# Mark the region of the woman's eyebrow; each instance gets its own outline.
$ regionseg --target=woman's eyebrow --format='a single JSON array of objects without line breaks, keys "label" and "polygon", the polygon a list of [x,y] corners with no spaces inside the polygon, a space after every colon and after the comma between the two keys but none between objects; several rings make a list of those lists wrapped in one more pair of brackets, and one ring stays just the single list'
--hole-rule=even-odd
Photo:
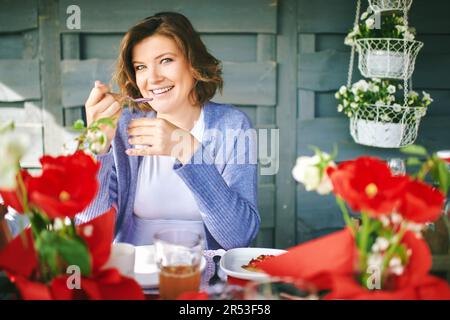
[{"label": "woman's eyebrow", "polygon": [[[160,58],[165,55],[169,55],[176,56],[176,54],[172,52],[166,52],[164,53],[163,53],[154,58],[154,60],[156,60]],[[144,64],[144,62],[138,61],[132,61],[133,64],[137,63],[142,64]]]},{"label": "woman's eyebrow", "polygon": [[160,58],[165,55],[171,55],[175,56],[176,54],[172,52],[167,52],[163,53],[154,58],[156,60]]}]

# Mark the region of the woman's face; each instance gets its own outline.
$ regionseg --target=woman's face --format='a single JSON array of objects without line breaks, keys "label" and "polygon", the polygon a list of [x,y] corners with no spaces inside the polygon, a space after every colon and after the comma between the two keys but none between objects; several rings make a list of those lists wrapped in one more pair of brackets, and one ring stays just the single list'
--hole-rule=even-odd
[{"label": "woman's face", "polygon": [[171,38],[159,35],[154,35],[144,39],[133,47],[132,54],[132,61],[135,72],[137,85],[143,97],[152,97],[153,101],[150,104],[157,113],[167,114],[173,113],[190,104],[188,96],[194,85],[194,79],[191,73],[189,64],[185,57],[176,44]]}]

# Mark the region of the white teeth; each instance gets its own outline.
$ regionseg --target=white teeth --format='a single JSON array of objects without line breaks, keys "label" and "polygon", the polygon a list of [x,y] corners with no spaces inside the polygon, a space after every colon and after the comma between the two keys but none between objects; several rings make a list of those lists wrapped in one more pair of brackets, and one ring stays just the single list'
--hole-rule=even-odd
[{"label": "white teeth", "polygon": [[173,86],[171,87],[160,88],[152,90],[151,91],[155,94],[161,94],[166,92],[172,89],[173,87]]}]

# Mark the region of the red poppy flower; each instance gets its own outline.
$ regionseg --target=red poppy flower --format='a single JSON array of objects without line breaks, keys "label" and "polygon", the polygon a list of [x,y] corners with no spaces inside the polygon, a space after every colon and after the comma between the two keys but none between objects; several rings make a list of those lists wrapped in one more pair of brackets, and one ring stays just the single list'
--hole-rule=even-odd
[{"label": "red poppy flower", "polygon": [[412,181],[407,184],[404,192],[401,197],[401,201],[398,210],[399,212],[405,219],[419,223],[431,222],[437,220],[443,211],[445,197],[443,193],[439,190],[419,181]]},{"label": "red poppy flower", "polygon": [[[24,213],[23,205],[22,204],[23,200],[20,195],[19,189],[15,189],[17,190],[0,190],[0,196],[2,197],[3,201],[4,204],[11,207],[19,213]],[[21,170],[22,179],[24,183],[26,189],[28,189],[29,181],[32,177],[26,170]]]},{"label": "red poppy flower", "polygon": [[367,157],[361,157],[355,160],[343,162],[336,167],[329,167],[326,171],[332,182],[334,193],[344,199],[354,211],[365,211],[372,215],[389,214],[396,208],[399,196],[410,179],[406,177],[392,176],[391,171],[384,161],[375,158]]},{"label": "red poppy flower", "polygon": [[90,156],[81,151],[79,151],[72,155],[56,157],[45,156],[40,159],[42,165],[43,171],[41,176],[30,179],[28,189],[30,205],[40,208],[51,218],[62,217],[71,217],[80,212],[88,206],[95,196],[98,189],[98,184],[96,175],[100,165]]},{"label": "red poppy flower", "polygon": [[88,277],[81,276],[81,290],[68,288],[67,281],[70,275],[64,275],[53,279],[50,285],[34,281],[32,276],[37,272],[38,264],[30,229],[24,231],[28,242],[23,242],[20,236],[12,240],[0,253],[0,270],[5,270],[10,280],[15,284],[23,299],[140,299],[144,298],[142,290],[135,280],[123,276],[115,269],[101,269],[109,256],[113,235],[115,216],[115,209],[111,207],[109,211],[90,221],[77,227],[78,233],[86,240],[93,262],[92,274]]}]

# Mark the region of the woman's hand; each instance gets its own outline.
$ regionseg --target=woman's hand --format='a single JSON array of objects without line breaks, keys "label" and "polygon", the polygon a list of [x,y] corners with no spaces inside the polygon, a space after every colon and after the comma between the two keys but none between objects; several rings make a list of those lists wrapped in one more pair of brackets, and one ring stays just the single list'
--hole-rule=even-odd
[{"label": "woman's hand", "polygon": [[103,118],[111,118],[116,126],[112,127],[105,125],[100,125],[101,130],[106,136],[107,140],[105,148],[97,154],[102,154],[108,152],[109,149],[116,132],[117,124],[119,118],[122,112],[119,102],[117,102],[109,92],[109,88],[104,84],[99,81],[95,81],[95,85],[90,94],[85,104],[86,117],[88,128],[93,122]]},{"label": "woman's hand", "polygon": [[139,118],[131,121],[128,128],[129,142],[132,145],[142,145],[142,148],[129,149],[125,152],[131,156],[163,155],[177,158],[181,163],[186,164],[201,144],[200,142],[188,132],[176,126],[167,120],[160,118]]}]

